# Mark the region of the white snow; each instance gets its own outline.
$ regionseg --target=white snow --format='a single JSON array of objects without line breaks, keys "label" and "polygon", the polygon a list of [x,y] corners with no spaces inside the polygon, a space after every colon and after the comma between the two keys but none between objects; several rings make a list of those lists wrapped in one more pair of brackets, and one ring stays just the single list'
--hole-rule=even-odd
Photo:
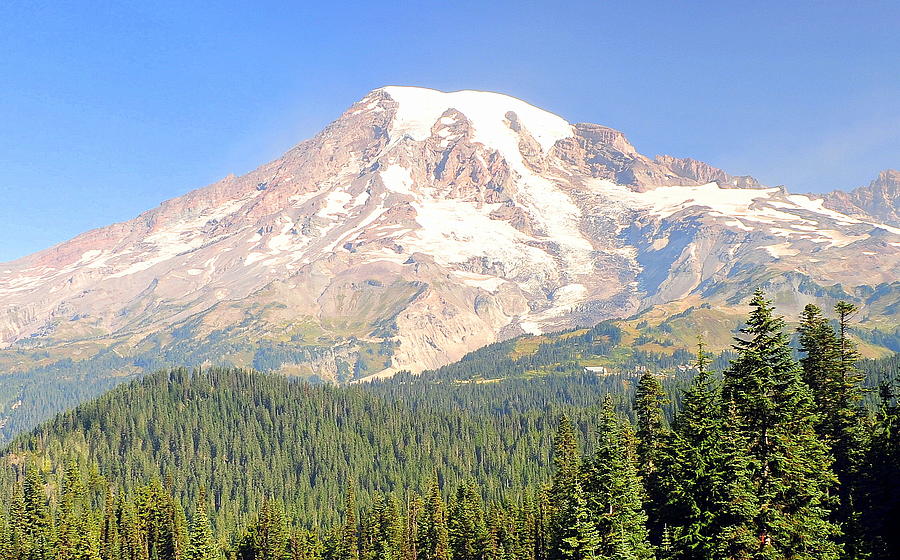
[{"label": "white snow", "polygon": [[329,218],[345,213],[344,208],[353,198],[353,196],[342,190],[332,190],[326,197],[323,205],[318,212],[317,216]]},{"label": "white snow", "polygon": [[155,265],[169,259],[172,255],[163,254],[157,257],[137,262],[116,273],[109,276],[111,278],[115,278],[122,277],[137,273],[150,268]]},{"label": "white snow", "polygon": [[82,264],[92,260],[103,253],[103,250],[89,250],[83,253],[79,261],[75,264]]},{"label": "white snow", "polygon": [[[788,195],[787,198],[796,205],[806,210],[827,216],[835,220],[844,224],[850,224],[861,223],[860,221],[846,215],[824,207],[824,199],[814,199],[805,195]],[[772,205],[778,204],[773,202]]]},{"label": "white snow", "polygon": [[[528,131],[546,154],[557,141],[574,135],[572,126],[562,118],[506,95],[476,91],[463,91],[448,93],[422,88],[390,86],[384,89],[399,105],[391,127],[392,138],[405,134],[416,140],[424,140],[430,136],[433,125],[440,119],[450,119],[441,115],[450,108],[458,110],[470,120],[475,132],[473,140],[499,152],[519,177],[519,186],[515,195],[520,206],[527,209],[542,227],[547,239],[558,243],[568,271],[577,274],[586,274],[592,272],[591,243],[581,234],[579,226],[581,212],[568,195],[553,182],[532,172],[525,163],[519,149],[520,135],[510,128],[506,114],[511,111],[516,114],[519,125]],[[406,184],[398,169],[391,167],[381,174],[386,183],[391,179],[394,189],[402,189]],[[466,229],[479,230],[458,224],[455,230]],[[484,226],[492,229],[496,227],[484,222]],[[419,211],[420,216],[429,209]]]},{"label": "white snow", "polygon": [[480,210],[470,203],[454,199],[431,199],[424,202],[413,202],[417,215],[416,221],[422,226],[401,241],[412,250],[432,255],[439,264],[448,265],[467,261],[470,257],[485,257],[512,265],[506,272],[508,277],[534,275],[535,270],[555,270],[556,266],[551,257],[541,249],[525,244],[533,239],[521,232],[505,221],[491,219],[488,214],[500,205],[485,205]]},{"label": "white snow", "polygon": [[430,136],[432,127],[445,111],[452,108],[458,110],[470,120],[475,131],[475,140],[500,151],[509,160],[508,154],[518,154],[518,135],[509,128],[505,114],[510,111],[515,112],[521,125],[530,132],[546,154],[557,141],[574,135],[572,126],[562,118],[513,97],[497,93],[467,90],[448,93],[425,88],[390,86],[384,89],[399,105],[391,127],[391,137],[406,134],[417,140],[424,140]]},{"label": "white snow", "polygon": [[[194,215],[167,223],[158,231],[148,236],[141,242],[150,249],[138,254],[140,260],[132,263],[112,275],[108,278],[118,278],[141,272],[181,254],[193,251],[212,240],[198,233],[209,221],[221,219],[235,212],[251,198],[259,195],[260,191],[254,191],[247,196],[227,202],[217,207],[206,209]],[[121,257],[128,254],[130,249],[119,253],[116,257]],[[220,239],[225,236],[220,236],[214,239]]]},{"label": "white snow", "polygon": [[724,216],[745,218],[760,221],[766,217],[774,219],[794,218],[789,215],[767,216],[759,210],[755,211],[750,208],[754,201],[772,196],[779,189],[722,189],[715,182],[698,186],[669,186],[661,187],[639,194],[652,205],[651,212],[662,218],[668,217],[686,208],[693,206],[706,206],[712,211]]},{"label": "white snow", "polygon": [[277,254],[283,251],[287,251],[293,249],[297,241],[296,236],[289,232],[295,226],[289,218],[283,218],[283,223],[280,232],[276,235],[270,238],[266,245],[269,249],[269,254]]},{"label": "white snow", "polygon": [[385,186],[391,191],[404,194],[413,194],[412,188],[413,184],[410,171],[406,168],[398,164],[393,164],[380,171],[381,178]]},{"label": "white snow", "polygon": [[246,256],[244,263],[245,266],[248,266],[254,263],[262,260],[268,257],[268,255],[263,253],[255,252],[251,252]]},{"label": "white snow", "polygon": [[552,295],[552,299],[556,307],[574,305],[584,300],[587,296],[587,288],[581,284],[574,283],[562,286],[554,291]]},{"label": "white snow", "polygon": [[[865,223],[840,213],[824,208],[821,200],[802,195],[788,195],[782,198],[780,189],[724,189],[713,183],[697,186],[662,186],[643,192],[634,192],[626,186],[619,185],[603,180],[592,182],[592,188],[612,199],[620,201],[632,207],[645,209],[659,218],[667,218],[683,210],[691,208],[706,208],[704,215],[722,219],[723,224],[745,231],[756,231],[760,225],[767,226],[762,231],[778,236],[795,239],[804,239],[839,247],[867,238],[867,234],[853,235],[834,230],[834,226],[851,225]],[[809,212],[822,216],[821,220],[810,218]],[[898,229],[878,224],[872,224],[892,231]],[[779,253],[778,257],[782,256],[783,251],[770,249]]]},{"label": "white snow", "polygon": [[362,191],[353,201],[354,206],[361,206],[365,204],[368,200],[370,196],[367,191]]},{"label": "white snow", "polygon": [[492,293],[497,291],[502,284],[506,282],[504,279],[493,276],[485,275],[464,271],[457,270],[452,272],[453,275],[461,280],[463,284],[472,287],[479,288]]},{"label": "white snow", "polygon": [[383,206],[377,206],[364,218],[354,227],[345,233],[339,236],[329,245],[322,250],[326,253],[334,252],[335,248],[356,238],[357,234],[379,218],[389,209]]},{"label": "white snow", "polygon": [[772,257],[779,258],[786,256],[793,256],[799,254],[800,251],[792,248],[790,243],[785,242],[785,243],[765,246],[764,249],[769,252]]},{"label": "white snow", "polygon": [[316,191],[306,193],[289,196],[288,200],[293,207],[299,207],[309,200],[320,193]]}]

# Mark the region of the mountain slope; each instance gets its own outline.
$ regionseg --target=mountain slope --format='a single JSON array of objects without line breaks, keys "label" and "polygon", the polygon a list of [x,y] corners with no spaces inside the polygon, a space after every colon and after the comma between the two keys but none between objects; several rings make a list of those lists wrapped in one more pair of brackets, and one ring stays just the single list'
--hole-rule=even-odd
[{"label": "mountain slope", "polygon": [[169,201],[131,221],[91,231],[58,246],[0,266],[0,370],[16,375],[0,377],[0,398],[12,427],[36,398],[66,400],[60,390],[67,383],[83,387],[171,364],[228,363],[340,381],[407,369],[415,371],[442,366],[483,345],[520,334],[549,332],[629,315],[659,306],[674,314],[706,301],[734,308],[757,285],[767,285],[787,315],[818,296],[845,297],[864,305],[862,323],[894,329],[900,307],[900,230],[863,208],[850,214],[832,209],[820,198],[764,187],[750,177],[735,177],[696,160],[641,155],[620,132],[596,124],[575,124],[506,95],[468,91],[445,93],[421,88],[387,87],[371,92],[315,137],[243,177],[231,177]]}]

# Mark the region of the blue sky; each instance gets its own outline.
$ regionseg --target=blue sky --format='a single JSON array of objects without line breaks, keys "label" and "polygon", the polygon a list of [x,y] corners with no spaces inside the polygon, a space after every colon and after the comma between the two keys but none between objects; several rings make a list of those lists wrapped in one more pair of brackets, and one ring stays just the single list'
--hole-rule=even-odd
[{"label": "blue sky", "polygon": [[895,2],[464,2],[248,2],[244,3],[154,2],[49,2],[9,0],[0,3],[0,261],[10,260],[64,240],[92,228],[127,219],[162,202],[232,173],[243,174],[318,131],[371,89],[387,84],[418,85],[446,90],[479,89],[509,93],[574,121],[598,122],[622,130],[642,153],[696,157],[737,174],[752,174],[769,184],[785,184],[794,192],[823,191],[867,184],[880,169],[900,167],[900,5]]}]

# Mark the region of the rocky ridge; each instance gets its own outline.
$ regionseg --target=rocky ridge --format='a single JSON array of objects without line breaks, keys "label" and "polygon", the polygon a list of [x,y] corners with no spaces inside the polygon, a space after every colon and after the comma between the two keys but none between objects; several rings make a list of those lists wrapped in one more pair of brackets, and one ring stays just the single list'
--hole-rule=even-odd
[{"label": "rocky ridge", "polygon": [[839,191],[834,191],[825,196],[825,206],[840,212],[853,216],[872,217],[887,224],[900,227],[900,171],[891,169],[882,171],[868,186],[862,186],[849,192]]}]

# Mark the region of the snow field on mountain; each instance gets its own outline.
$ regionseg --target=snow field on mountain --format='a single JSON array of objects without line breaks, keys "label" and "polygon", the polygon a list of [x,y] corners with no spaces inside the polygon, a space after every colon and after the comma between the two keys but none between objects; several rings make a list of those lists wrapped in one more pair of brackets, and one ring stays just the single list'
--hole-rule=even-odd
[{"label": "snow field on mountain", "polygon": [[[466,91],[447,93],[422,88],[392,87],[384,89],[399,105],[391,126],[391,138],[406,134],[418,141],[430,137],[433,126],[439,121],[446,125],[452,124],[453,119],[440,116],[450,109],[455,109],[468,118],[475,132],[473,140],[499,152],[519,177],[515,198],[540,224],[547,239],[551,239],[559,245],[566,269],[575,274],[591,274],[593,266],[591,255],[593,247],[580,231],[579,224],[582,214],[566,193],[551,181],[532,172],[524,162],[519,146],[521,139],[520,133],[513,130],[507,113],[514,112],[519,125],[538,142],[546,155],[558,141],[574,135],[573,127],[562,118],[511,97],[490,92]],[[393,190],[411,187],[411,182],[404,181],[396,167],[392,166],[381,174],[387,181],[393,179]]]},{"label": "snow field on mountain", "polygon": [[456,109],[465,115],[472,123],[476,133],[474,140],[498,150],[509,159],[520,158],[518,150],[518,137],[506,124],[506,112],[514,111],[520,122],[541,146],[546,154],[557,141],[572,136],[574,132],[571,125],[560,117],[512,97],[496,93],[477,91],[460,91],[447,93],[425,88],[390,86],[383,90],[400,105],[391,126],[391,136],[407,134],[419,142],[431,136],[431,128],[447,109]]}]

